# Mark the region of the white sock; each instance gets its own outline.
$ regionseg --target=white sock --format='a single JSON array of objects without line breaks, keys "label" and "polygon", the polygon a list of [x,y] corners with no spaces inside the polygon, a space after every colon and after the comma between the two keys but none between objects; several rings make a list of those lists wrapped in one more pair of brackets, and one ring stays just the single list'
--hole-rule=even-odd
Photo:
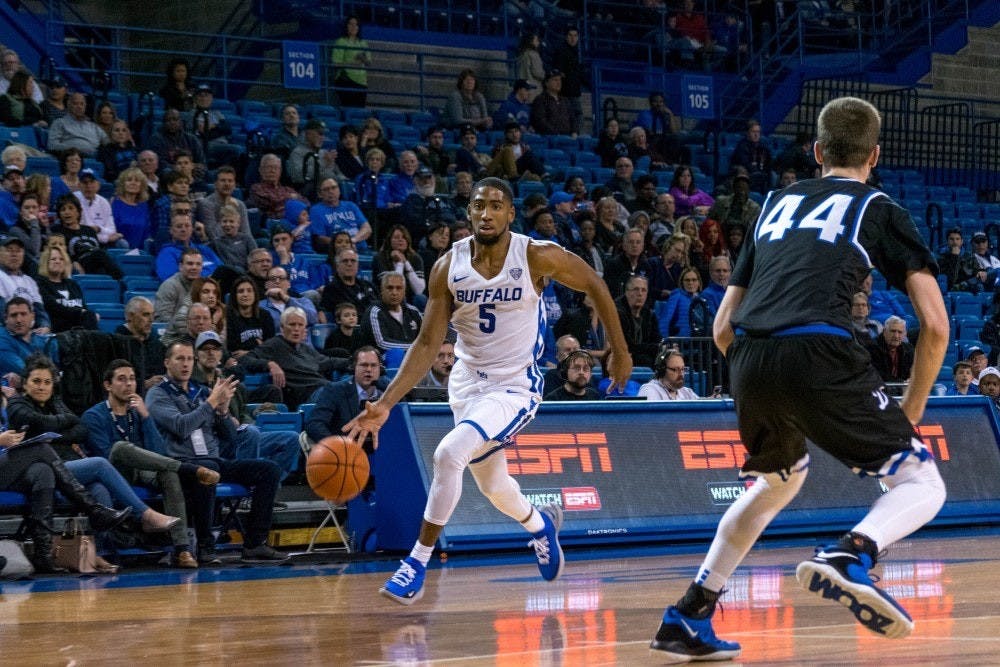
[{"label": "white sock", "polygon": [[532,507],[531,513],[526,521],[522,522],[522,524],[528,532],[534,534],[540,532],[544,529],[544,522],[540,513],[536,508]]},{"label": "white sock", "polygon": [[417,541],[410,554],[411,557],[419,562],[426,567],[433,553],[434,547],[432,546],[426,546]]}]

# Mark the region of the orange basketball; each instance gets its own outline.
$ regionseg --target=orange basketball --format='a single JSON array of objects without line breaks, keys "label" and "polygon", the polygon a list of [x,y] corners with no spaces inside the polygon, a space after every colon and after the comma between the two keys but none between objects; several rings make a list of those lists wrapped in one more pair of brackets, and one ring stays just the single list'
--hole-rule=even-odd
[{"label": "orange basketball", "polygon": [[335,503],[341,504],[356,497],[366,485],[369,478],[370,470],[368,458],[360,445],[346,437],[334,435],[326,438],[315,444],[311,450],[306,463],[306,474],[309,485],[318,496]]}]

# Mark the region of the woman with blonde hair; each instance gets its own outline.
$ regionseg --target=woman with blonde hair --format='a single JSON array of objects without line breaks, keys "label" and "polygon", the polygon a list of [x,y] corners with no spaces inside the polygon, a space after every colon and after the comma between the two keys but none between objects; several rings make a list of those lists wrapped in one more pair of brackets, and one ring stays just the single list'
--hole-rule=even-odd
[{"label": "woman with blonde hair", "polygon": [[146,240],[150,237],[152,226],[150,210],[147,204],[149,194],[146,178],[142,171],[136,167],[130,167],[120,173],[115,183],[115,195],[111,202],[113,218],[117,229],[128,243],[130,248],[142,249]]},{"label": "woman with blonde hair", "polygon": [[384,167],[386,171],[391,172],[397,171],[398,162],[395,150],[387,139],[381,122],[376,117],[370,117],[362,124],[359,142],[359,150],[362,156],[367,160],[367,153],[371,150],[376,148],[381,150],[384,155]]},{"label": "woman with blonde hair", "polygon": [[41,252],[36,280],[43,305],[50,317],[52,333],[56,333],[79,327],[86,329],[97,329],[99,316],[87,308],[84,294],[79,284],[70,277],[72,266],[67,251],[57,245],[47,245]]}]

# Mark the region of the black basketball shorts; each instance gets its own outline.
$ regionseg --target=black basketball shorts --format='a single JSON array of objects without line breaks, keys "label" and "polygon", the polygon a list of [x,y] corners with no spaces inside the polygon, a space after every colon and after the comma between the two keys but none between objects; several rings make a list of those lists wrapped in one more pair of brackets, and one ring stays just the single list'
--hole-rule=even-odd
[{"label": "black basketball shorts", "polygon": [[733,396],[742,440],[750,455],[742,470],[747,474],[785,471],[805,455],[807,438],[849,467],[874,474],[895,454],[915,449],[913,439],[920,439],[896,401],[882,391],[883,381],[871,365],[868,353],[852,339],[828,335],[765,338],[737,337],[727,352]]}]

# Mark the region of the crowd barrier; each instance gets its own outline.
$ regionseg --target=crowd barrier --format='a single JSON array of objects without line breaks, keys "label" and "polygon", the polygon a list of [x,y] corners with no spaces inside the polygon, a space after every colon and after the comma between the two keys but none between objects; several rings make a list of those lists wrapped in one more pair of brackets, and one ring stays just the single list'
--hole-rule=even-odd
[{"label": "crowd barrier", "polygon": [[[722,512],[749,487],[736,476],[746,454],[739,439],[732,400],[705,400],[686,402],[543,403],[535,420],[517,437],[516,444],[504,451],[511,471],[532,503],[558,502],[566,512],[561,540],[568,546],[700,540],[710,537]],[[349,526],[359,549],[409,550],[416,538],[433,471],[433,452],[440,438],[453,427],[452,415],[446,404],[399,404],[380,434],[380,447],[371,459],[377,492],[349,504]],[[932,525],[973,525],[1000,519],[1000,457],[997,416],[985,397],[932,397],[920,433],[937,460],[948,489],[948,501]],[[875,478],[859,478],[820,449],[812,445],[809,477],[801,493],[770,526],[768,534],[835,534],[855,524],[885,489]],[[499,513],[478,491],[469,471],[465,472],[463,497],[441,537],[440,547],[453,552],[523,546],[526,538],[515,522]]]}]

